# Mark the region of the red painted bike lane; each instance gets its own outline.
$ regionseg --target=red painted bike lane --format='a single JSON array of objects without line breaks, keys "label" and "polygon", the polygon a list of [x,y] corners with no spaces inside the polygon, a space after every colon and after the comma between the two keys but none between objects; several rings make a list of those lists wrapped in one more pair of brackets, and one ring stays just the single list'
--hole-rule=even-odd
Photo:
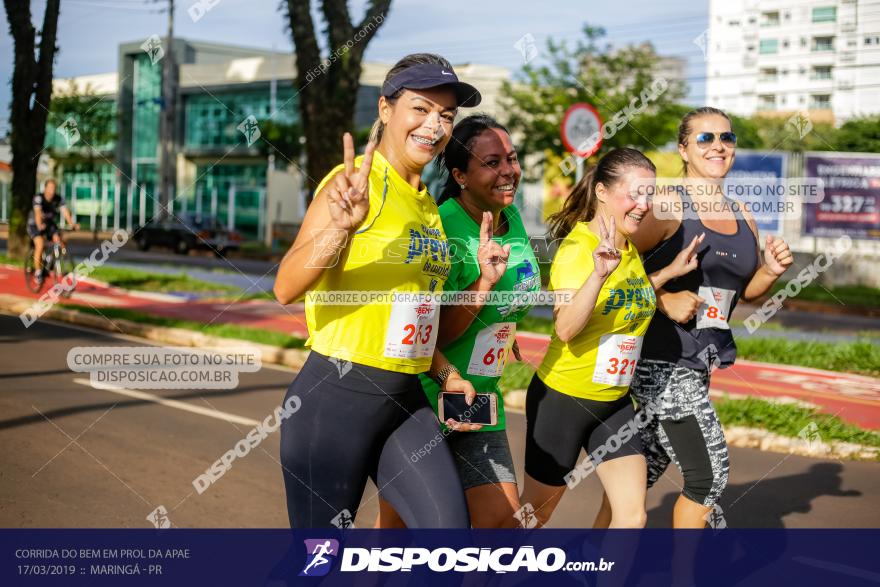
[{"label": "red painted bike lane", "polygon": [[[812,403],[824,412],[836,415],[844,420],[866,428],[880,429],[880,379],[852,374],[833,372],[794,366],[772,364],[743,360],[739,360],[732,366],[725,369],[717,369],[712,373],[711,382],[712,391],[769,399],[792,398]],[[524,360],[537,366],[543,357],[550,340],[550,336],[527,333],[517,333],[517,338]]]},{"label": "red painted bike lane", "polygon": [[[711,386],[713,391],[770,399],[792,398],[816,405],[824,412],[836,415],[846,421],[871,429],[880,429],[880,379],[850,374],[825,371],[800,367],[739,360],[733,367],[713,371]],[[198,321],[207,324],[233,324],[282,332],[305,339],[308,335],[302,303],[285,306],[269,300],[233,301],[204,300],[195,301],[144,292],[130,292],[90,282],[81,282],[71,298],[62,303],[96,308],[119,307],[164,317]],[[517,338],[524,360],[535,366],[539,364],[549,344],[550,336],[518,332]],[[39,295],[27,291],[21,269],[0,265],[0,292],[37,299]],[[45,286],[42,295],[49,289]]]}]

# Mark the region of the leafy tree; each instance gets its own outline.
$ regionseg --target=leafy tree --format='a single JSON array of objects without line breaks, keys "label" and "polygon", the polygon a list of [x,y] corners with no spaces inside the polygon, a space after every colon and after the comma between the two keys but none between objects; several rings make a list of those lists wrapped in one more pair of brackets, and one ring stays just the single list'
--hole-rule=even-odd
[{"label": "leafy tree", "polygon": [[346,0],[322,0],[321,7],[325,24],[326,45],[329,49],[328,58],[322,58],[312,17],[310,0],[285,0],[282,5],[295,47],[295,59],[301,118],[306,140],[305,144],[307,159],[306,173],[310,188],[315,188],[319,180],[341,161],[341,135],[353,129],[356,100],[361,76],[363,55],[369,43],[386,18],[392,0],[370,0],[361,23],[352,23]]},{"label": "leafy tree", "polygon": [[850,152],[880,153],[880,116],[862,117],[849,120],[838,129],[833,142],[835,150]]},{"label": "leafy tree", "polygon": [[[94,89],[88,85],[80,91],[73,81],[66,90],[53,95],[47,123],[46,149],[49,154],[65,171],[73,169],[90,173],[97,173],[98,168],[113,151],[116,137],[116,114],[114,103],[95,93]],[[68,140],[63,134],[64,127],[73,125],[76,129],[75,140]]]},{"label": "leafy tree", "polygon": [[300,140],[303,134],[301,125],[294,123],[280,123],[270,119],[259,122],[259,126],[264,140],[257,143],[258,149],[263,156],[274,155],[283,162],[296,162],[303,150],[303,146]]},{"label": "leafy tree", "polygon": [[7,246],[9,254],[14,257],[23,257],[27,249],[26,222],[36,188],[36,175],[40,152],[44,146],[46,122],[51,101],[53,62],[57,51],[56,42],[57,25],[60,8],[60,0],[47,0],[43,21],[37,44],[37,32],[31,20],[30,2],[21,0],[4,0],[9,29],[13,40],[14,63],[12,79],[12,94],[10,114],[12,163],[12,204],[10,212],[9,238]]},{"label": "leafy tree", "polygon": [[759,131],[760,126],[760,122],[752,117],[743,117],[727,113],[731,120],[731,126],[737,136],[737,147],[747,149],[760,149],[764,148],[764,143]]},{"label": "leafy tree", "polygon": [[[585,25],[583,31],[585,39],[578,41],[573,49],[567,43],[548,40],[546,57],[541,65],[526,63],[514,82],[505,82],[503,87],[502,108],[508,112],[508,123],[523,151],[543,163],[546,159],[546,151],[564,153],[559,129],[566,109],[576,102],[587,102],[597,109],[605,123],[628,108],[643,111],[629,118],[624,125],[616,125],[615,136],[604,138],[600,153],[618,146],[631,146],[644,150],[659,148],[675,138],[678,121],[686,108],[675,103],[684,96],[684,84],[668,79],[667,87],[650,101],[643,98],[652,95],[652,84],[659,80],[655,72],[660,59],[650,43],[616,48],[602,41],[605,36],[605,29]],[[541,165],[530,166],[531,177],[541,176]]]},{"label": "leafy tree", "polygon": [[752,122],[757,128],[757,132],[761,144],[760,148],[777,151],[779,150],[797,152],[816,150],[821,151],[834,150],[833,143],[836,132],[832,124],[827,122],[809,121],[809,117],[798,120],[798,114],[790,115],[759,115],[752,117]]}]

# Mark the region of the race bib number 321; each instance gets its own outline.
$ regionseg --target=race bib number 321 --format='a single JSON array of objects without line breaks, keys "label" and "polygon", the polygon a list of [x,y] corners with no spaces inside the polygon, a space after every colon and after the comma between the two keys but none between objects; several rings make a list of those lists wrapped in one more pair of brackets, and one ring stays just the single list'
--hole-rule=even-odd
[{"label": "race bib number 321", "polygon": [[630,385],[640,353],[643,340],[643,336],[637,336],[621,334],[608,334],[601,337],[592,381],[596,383],[600,383],[615,386]]},{"label": "race bib number 321", "polygon": [[405,301],[394,301],[386,332],[384,357],[412,359],[431,357],[436,343],[439,320],[439,309],[437,303],[427,295],[419,297],[412,293],[410,297],[416,297],[416,300],[409,299]]}]

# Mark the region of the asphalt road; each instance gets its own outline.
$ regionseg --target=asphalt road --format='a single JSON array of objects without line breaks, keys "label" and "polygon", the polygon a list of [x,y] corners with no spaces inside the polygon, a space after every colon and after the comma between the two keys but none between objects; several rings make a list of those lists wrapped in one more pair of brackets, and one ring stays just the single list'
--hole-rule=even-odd
[{"label": "asphalt road", "polygon": [[[131,397],[75,382],[85,376],[67,369],[67,351],[76,346],[145,346],[145,341],[41,321],[26,330],[16,316],[0,315],[0,447],[0,527],[151,527],[147,517],[157,506],[164,506],[173,525],[180,527],[284,527],[287,522],[278,454],[278,433],[271,435],[200,496],[191,481],[239,441],[254,426],[248,420],[262,420],[278,406],[294,371],[264,366],[259,372],[242,374],[238,388],[218,391],[184,390],[150,391],[154,399]],[[747,449],[731,449],[731,479],[720,506],[729,527],[880,527],[880,464],[813,459]],[[550,524],[554,527],[589,527],[599,503],[600,486],[595,474],[567,493]],[[672,470],[648,493],[649,526],[667,526],[680,485],[680,476]],[[522,473],[524,417],[511,413],[508,432],[520,480]],[[375,488],[368,486],[355,526],[370,526],[376,513]]]}]

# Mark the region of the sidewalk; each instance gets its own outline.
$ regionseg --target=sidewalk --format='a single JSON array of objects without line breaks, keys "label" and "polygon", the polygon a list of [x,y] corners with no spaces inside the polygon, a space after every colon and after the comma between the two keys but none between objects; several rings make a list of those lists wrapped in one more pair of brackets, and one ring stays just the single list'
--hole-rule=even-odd
[{"label": "sidewalk", "polygon": [[[817,405],[823,412],[836,415],[846,421],[871,429],[880,429],[880,378],[876,378],[786,365],[777,365],[740,360],[731,368],[714,371],[712,379],[712,391],[770,399],[791,398]],[[192,301],[168,295],[126,291],[90,282],[80,284],[72,297],[63,303],[91,307],[119,307],[164,317],[200,321],[207,324],[228,323],[276,331],[303,338],[308,336],[302,303],[283,306],[274,301],[254,300],[238,302]],[[517,338],[525,360],[535,366],[539,364],[549,343],[549,336],[519,331]],[[26,289],[21,269],[0,265],[0,292],[35,299],[39,297]]]}]

